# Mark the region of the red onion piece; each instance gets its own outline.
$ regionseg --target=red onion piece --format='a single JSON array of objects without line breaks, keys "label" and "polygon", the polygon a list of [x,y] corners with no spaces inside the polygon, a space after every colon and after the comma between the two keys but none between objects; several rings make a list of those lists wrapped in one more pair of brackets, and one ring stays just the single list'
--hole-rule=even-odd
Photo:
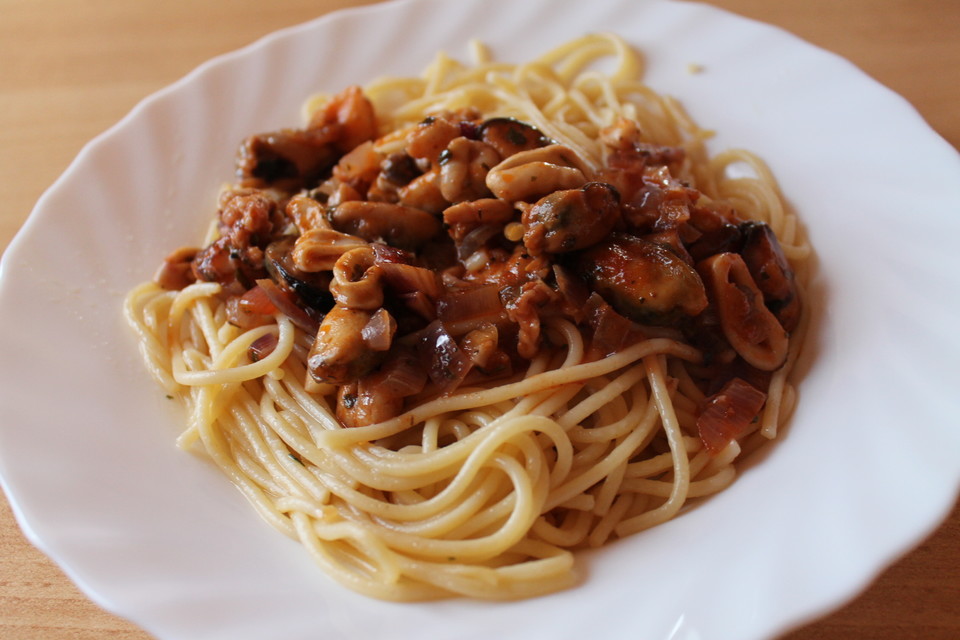
[{"label": "red onion piece", "polygon": [[436,317],[436,306],[432,299],[426,294],[420,291],[415,292],[400,294],[396,297],[408,308],[424,319],[432,322]]},{"label": "red onion piece", "polygon": [[257,285],[243,294],[239,300],[238,305],[242,311],[250,314],[273,315],[279,310],[271,300],[262,287]]},{"label": "red onion piece", "polygon": [[485,245],[487,241],[502,231],[502,225],[482,225],[475,228],[466,234],[457,246],[457,255],[459,260],[465,260],[475,253],[479,249]]},{"label": "red onion piece", "polygon": [[733,378],[717,393],[708,398],[704,408],[697,420],[697,426],[701,440],[711,453],[718,453],[732,441],[738,439],[748,432],[751,424],[758,416],[766,400],[766,394],[739,378]]},{"label": "red onion piece", "polygon": [[269,333],[262,336],[253,342],[248,349],[248,356],[251,362],[257,362],[271,354],[278,344],[278,336],[272,333]]},{"label": "red onion piece", "polygon": [[435,321],[421,332],[418,349],[420,355],[424,362],[429,362],[428,373],[431,380],[443,391],[451,391],[459,385],[472,366],[472,362],[446,330],[440,321]]},{"label": "red onion piece", "polygon": [[460,121],[459,125],[461,136],[474,140],[479,139],[479,129],[478,125],[470,121]]},{"label": "red onion piece", "polygon": [[401,294],[417,292],[421,292],[435,300],[442,294],[442,287],[436,273],[429,269],[405,264],[384,262],[379,264],[384,283],[392,290]]},{"label": "red onion piece", "polygon": [[617,312],[597,294],[593,292],[586,303],[586,313],[587,321],[593,330],[591,346],[602,355],[606,356],[617,352],[643,338],[643,333],[635,324]]},{"label": "red onion piece", "polygon": [[282,290],[271,279],[260,279],[256,283],[277,309],[286,315],[297,326],[312,335],[316,333],[319,327],[319,323],[308,315],[305,310],[298,306],[291,296]]},{"label": "red onion piece", "polygon": [[398,397],[408,397],[419,393],[424,389],[428,376],[421,362],[410,349],[400,349],[390,356],[378,372],[370,376],[370,382],[376,385],[377,389],[384,395]]},{"label": "red onion piece", "polygon": [[582,279],[571,270],[559,264],[554,264],[553,270],[557,288],[562,297],[565,308],[578,323],[582,320],[586,309],[586,304],[591,292]]},{"label": "red onion piece", "polygon": [[364,344],[373,351],[387,351],[390,349],[393,337],[397,329],[397,323],[384,308],[380,308],[373,314],[368,322],[361,330],[361,334]]},{"label": "red onion piece", "polygon": [[226,310],[227,320],[233,325],[245,330],[266,324],[272,321],[274,316],[278,311],[276,307],[270,300],[259,286],[255,286],[240,296],[229,296],[226,301]]},{"label": "red onion piece", "polygon": [[480,287],[464,289],[450,292],[439,301],[437,306],[440,319],[448,323],[488,316],[495,316],[503,312],[503,307],[500,298],[498,285],[486,285]]}]

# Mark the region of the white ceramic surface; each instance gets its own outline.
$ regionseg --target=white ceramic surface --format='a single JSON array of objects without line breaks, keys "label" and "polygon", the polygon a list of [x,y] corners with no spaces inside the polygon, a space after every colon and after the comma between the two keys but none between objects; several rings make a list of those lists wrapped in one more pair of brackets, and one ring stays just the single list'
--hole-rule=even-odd
[{"label": "white ceramic surface", "polygon": [[[7,252],[0,273],[0,476],[24,530],[96,601],[164,639],[355,638],[543,638],[746,639],[767,637],[842,603],[937,524],[954,502],[960,477],[960,434],[958,393],[960,260],[954,244],[960,235],[960,161],[955,150],[934,134],[908,104],[842,60],[778,30],[699,5],[658,1],[410,0],[339,13],[279,33],[204,65],[181,81],[145,101],[115,127],[89,144],[44,197]],[[712,147],[745,146],[767,159],[808,228],[820,261],[812,299],[817,311],[798,408],[786,437],[724,493],[664,526],[579,558],[582,586],[547,597],[504,605],[466,601],[400,605],[373,601],[344,590],[314,567],[302,549],[263,524],[235,490],[204,461],[174,449],[182,415],[145,373],[119,308],[125,291],[148,276],[170,248],[197,242],[212,212],[216,187],[230,178],[235,144],[249,133],[298,124],[299,105],[310,93],[368,81],[377,74],[416,74],[439,48],[465,60],[468,38],[479,35],[503,60],[522,61],[578,34],[614,30],[646,52],[651,86],[681,98],[698,122],[719,132]],[[690,63],[703,65],[703,73],[688,74]]]}]

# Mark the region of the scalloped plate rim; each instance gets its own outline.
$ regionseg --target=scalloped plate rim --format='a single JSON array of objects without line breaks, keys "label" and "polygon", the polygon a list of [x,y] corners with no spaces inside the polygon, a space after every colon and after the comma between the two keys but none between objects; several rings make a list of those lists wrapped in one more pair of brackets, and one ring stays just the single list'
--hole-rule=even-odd
[{"label": "scalloped plate rim", "polygon": [[[323,28],[340,20],[342,15],[377,14],[385,15],[427,6],[430,0],[405,0],[389,4],[369,5],[331,14],[274,32],[241,49],[220,55],[204,63],[176,82],[142,100],[123,119],[87,144],[67,169],[41,197],[24,227],[20,230],[4,254],[0,274],[0,300],[4,299],[11,279],[10,266],[28,246],[35,227],[47,216],[55,215],[49,208],[49,203],[80,171],[101,146],[122,135],[150,108],[165,99],[175,100],[183,88],[202,81],[204,74],[248,55],[254,55],[267,47],[294,38],[300,33]],[[780,630],[836,607],[855,595],[888,564],[927,535],[947,514],[957,495],[956,478],[960,472],[954,470],[954,488],[943,492],[952,498],[932,510],[940,515],[916,529],[911,539],[903,540],[878,561],[869,575],[860,575],[839,599],[835,596],[792,619],[767,624],[766,631]],[[69,558],[63,557],[34,526],[35,522],[43,530],[42,516],[31,522],[29,503],[16,490],[11,493],[9,487],[18,484],[3,473],[2,482],[18,520],[31,542],[53,557],[85,592],[102,606],[121,615],[130,615],[123,606],[119,606],[109,597],[88,585],[85,577],[73,569]],[[906,106],[921,123],[922,119],[910,104],[898,96],[901,108]],[[4,456],[0,453],[0,468],[6,471],[8,466]],[[714,8],[701,7],[720,14],[725,13]],[[741,21],[759,24],[737,16]],[[793,37],[780,29],[782,36]],[[943,143],[942,137],[930,131]],[[897,95],[885,89],[891,97]]]}]

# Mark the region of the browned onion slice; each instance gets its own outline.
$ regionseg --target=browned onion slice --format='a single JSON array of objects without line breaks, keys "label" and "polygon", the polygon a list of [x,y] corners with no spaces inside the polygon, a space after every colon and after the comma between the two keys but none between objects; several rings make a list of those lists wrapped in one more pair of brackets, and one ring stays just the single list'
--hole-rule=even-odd
[{"label": "browned onion slice", "polygon": [[419,352],[424,361],[429,363],[427,371],[431,380],[443,391],[451,391],[457,387],[469,371],[472,365],[470,358],[459,346],[440,321],[434,321],[425,329],[421,333],[419,343]]},{"label": "browned onion slice", "polygon": [[448,323],[488,316],[499,315],[503,310],[499,292],[500,287],[496,285],[487,285],[479,287],[463,289],[449,293],[441,299],[438,305],[438,314],[441,320]]},{"label": "browned onion slice", "polygon": [[257,362],[271,354],[278,344],[278,335],[271,333],[267,333],[253,342],[248,349],[248,355],[251,362]]},{"label": "browned onion slice", "polygon": [[265,294],[277,309],[283,313],[297,326],[311,335],[315,335],[319,327],[319,323],[307,314],[305,310],[298,306],[287,293],[282,290],[271,279],[262,279],[257,281],[257,285],[263,290]]},{"label": "browned onion slice", "polygon": [[707,399],[706,404],[697,421],[700,438],[708,450],[713,453],[719,452],[732,441],[741,437],[750,431],[750,426],[757,417],[766,400],[766,394],[740,378],[733,378],[718,392]]}]

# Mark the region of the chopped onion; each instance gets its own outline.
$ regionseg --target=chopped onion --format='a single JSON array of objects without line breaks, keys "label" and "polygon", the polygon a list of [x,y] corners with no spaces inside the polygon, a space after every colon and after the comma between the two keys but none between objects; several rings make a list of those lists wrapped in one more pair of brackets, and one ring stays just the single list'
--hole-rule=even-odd
[{"label": "chopped onion", "polygon": [[270,355],[276,347],[279,340],[277,335],[272,333],[267,333],[254,341],[248,349],[248,356],[251,362],[257,362]]},{"label": "chopped onion", "polygon": [[316,333],[319,327],[319,323],[307,314],[305,310],[298,306],[290,294],[283,291],[271,279],[262,279],[255,282],[262,289],[264,293],[278,310],[288,316],[295,325],[312,335]]},{"label": "chopped onion", "polygon": [[277,313],[278,309],[267,294],[263,288],[257,285],[243,294],[239,300],[238,305],[241,311],[246,313],[272,316]]},{"label": "chopped onion", "polygon": [[458,258],[462,261],[467,259],[479,249],[485,245],[488,240],[501,232],[503,228],[501,225],[494,225],[481,225],[473,229],[465,235],[458,245],[457,250]]},{"label": "chopped onion", "polygon": [[432,321],[436,318],[436,306],[432,299],[424,293],[420,291],[413,291],[415,292],[401,294],[396,297],[407,307],[425,320]]},{"label": "chopped onion", "polygon": [[227,319],[231,324],[242,329],[248,329],[266,324],[273,321],[274,315],[279,311],[259,286],[255,286],[240,296],[229,296],[225,303]]},{"label": "chopped onion", "polygon": [[384,262],[379,264],[384,282],[391,290],[401,294],[417,292],[421,292],[435,300],[442,294],[442,288],[436,273],[429,269],[398,263]]},{"label": "chopped onion", "polygon": [[750,431],[751,424],[756,420],[766,400],[766,394],[740,378],[733,378],[718,392],[707,399],[703,410],[697,420],[697,426],[701,440],[709,451],[715,454],[723,449],[732,441],[738,439]]},{"label": "chopped onion", "polygon": [[427,374],[422,364],[413,352],[407,349],[400,349],[390,356],[377,373],[371,376],[371,380],[383,394],[398,397],[407,397],[420,393],[426,385]]},{"label": "chopped onion", "polygon": [[459,385],[472,366],[472,362],[446,330],[440,321],[435,321],[421,332],[419,343],[419,353],[425,362],[429,362],[428,373],[431,380],[443,391],[451,391]]},{"label": "chopped onion", "polygon": [[586,303],[586,311],[587,321],[593,330],[591,346],[604,356],[620,351],[625,347],[645,337],[638,326],[617,312],[597,294],[592,293]]},{"label": "chopped onion", "polygon": [[361,330],[361,334],[364,344],[373,351],[387,351],[390,349],[393,337],[397,329],[397,323],[385,308],[380,308],[372,315],[370,319]]},{"label": "chopped onion", "polygon": [[439,318],[446,323],[454,322],[488,316],[497,316],[504,310],[500,298],[498,285],[486,285],[475,288],[468,288],[450,292],[439,301],[437,306]]},{"label": "chopped onion", "polygon": [[558,290],[563,297],[565,303],[571,314],[578,322],[582,320],[583,315],[586,311],[587,301],[591,293],[589,289],[582,279],[569,269],[556,263],[553,267],[553,271]]}]

